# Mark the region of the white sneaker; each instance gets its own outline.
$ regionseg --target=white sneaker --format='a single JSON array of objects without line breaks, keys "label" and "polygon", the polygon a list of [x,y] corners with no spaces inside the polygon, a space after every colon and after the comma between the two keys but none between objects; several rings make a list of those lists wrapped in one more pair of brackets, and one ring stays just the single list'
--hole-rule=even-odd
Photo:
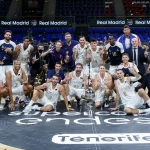
[{"label": "white sneaker", "polygon": [[35,111],[40,109],[38,105],[35,105],[30,108]]},{"label": "white sneaker", "polygon": [[148,114],[150,114],[150,108],[149,108],[142,110]]},{"label": "white sneaker", "polygon": [[30,106],[26,106],[24,110],[22,112],[26,113],[30,112],[32,107]]}]

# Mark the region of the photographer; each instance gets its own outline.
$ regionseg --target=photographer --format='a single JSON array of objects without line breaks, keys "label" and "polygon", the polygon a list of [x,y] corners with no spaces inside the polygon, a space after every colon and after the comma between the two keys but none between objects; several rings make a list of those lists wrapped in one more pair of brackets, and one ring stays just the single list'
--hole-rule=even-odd
[{"label": "photographer", "polygon": [[42,71],[43,67],[43,66],[45,63],[45,62],[44,60],[41,56],[44,50],[44,46],[42,45],[38,45],[38,49],[32,56],[30,60],[31,72],[30,71],[31,75],[31,80],[33,85],[34,79],[36,76],[38,74]]}]

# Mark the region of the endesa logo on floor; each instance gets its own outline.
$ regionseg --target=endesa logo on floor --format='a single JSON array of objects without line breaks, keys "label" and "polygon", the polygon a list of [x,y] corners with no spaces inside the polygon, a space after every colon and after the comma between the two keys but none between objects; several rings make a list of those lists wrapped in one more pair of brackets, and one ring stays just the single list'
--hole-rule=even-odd
[{"label": "endesa logo on floor", "polygon": [[53,142],[57,144],[135,144],[150,143],[150,133],[120,133],[118,134],[60,134],[53,136],[52,141]]}]

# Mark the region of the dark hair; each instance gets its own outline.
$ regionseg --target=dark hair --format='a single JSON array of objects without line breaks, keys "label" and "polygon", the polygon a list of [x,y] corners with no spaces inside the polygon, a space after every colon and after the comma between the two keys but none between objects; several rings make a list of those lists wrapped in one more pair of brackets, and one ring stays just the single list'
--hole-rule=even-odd
[{"label": "dark hair", "polygon": [[65,36],[67,35],[71,35],[68,31],[67,33],[66,31]]},{"label": "dark hair", "polygon": [[129,57],[128,53],[123,53],[122,56],[123,58],[124,55]]},{"label": "dark hair", "polygon": [[111,37],[115,38],[114,37],[114,35],[112,34],[108,34],[108,38]]},{"label": "dark hair", "polygon": [[27,39],[30,41],[32,40],[27,36],[23,38],[23,42],[26,38]]},{"label": "dark hair", "polygon": [[62,42],[63,41],[59,40],[58,41],[57,40],[55,44],[60,43],[62,44]]},{"label": "dark hair", "polygon": [[42,44],[38,44],[38,48],[39,46],[43,46],[44,48],[44,45]]},{"label": "dark hair", "polygon": [[89,40],[91,41],[89,42],[96,42],[98,41],[94,38]]},{"label": "dark hair", "polygon": [[12,34],[12,31],[10,30],[5,30],[4,33],[5,34],[8,32]]},{"label": "dark hair", "polygon": [[56,77],[59,79],[59,75],[57,74],[52,75]]},{"label": "dark hair", "polygon": [[60,62],[56,62],[55,66],[56,64],[61,65],[61,63]]},{"label": "dark hair", "polygon": [[83,68],[83,65],[81,63],[77,63],[75,66],[75,67],[79,65]]},{"label": "dark hair", "polygon": [[87,39],[85,37],[85,36],[79,36],[79,41],[80,39],[81,38]]},{"label": "dark hair", "polygon": [[129,28],[130,29],[129,25],[125,25],[124,28]]},{"label": "dark hair", "polygon": [[117,69],[117,71],[122,71],[123,73],[125,72],[121,69]]}]

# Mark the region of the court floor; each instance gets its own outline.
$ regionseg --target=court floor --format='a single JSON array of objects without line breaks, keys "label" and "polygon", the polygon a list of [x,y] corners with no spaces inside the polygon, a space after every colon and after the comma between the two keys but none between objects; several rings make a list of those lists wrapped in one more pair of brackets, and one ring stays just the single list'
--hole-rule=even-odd
[{"label": "court floor", "polygon": [[[56,111],[50,112],[44,112],[34,111],[27,113],[21,113],[22,109],[18,108],[13,112],[11,112],[8,110],[0,110],[0,143],[6,145],[26,150],[84,150],[126,150],[130,150],[134,149],[139,150],[149,150],[150,146],[150,115],[145,114],[138,116],[137,115],[131,116],[126,116],[122,111],[110,112],[108,109],[104,110],[96,109],[93,107],[91,111],[85,102],[81,108],[77,108],[75,103],[72,104],[76,111],[71,112],[67,112],[65,108],[64,103],[59,102]],[[4,150],[4,146],[0,145],[0,150]],[[9,150],[10,148],[6,148]]]}]

